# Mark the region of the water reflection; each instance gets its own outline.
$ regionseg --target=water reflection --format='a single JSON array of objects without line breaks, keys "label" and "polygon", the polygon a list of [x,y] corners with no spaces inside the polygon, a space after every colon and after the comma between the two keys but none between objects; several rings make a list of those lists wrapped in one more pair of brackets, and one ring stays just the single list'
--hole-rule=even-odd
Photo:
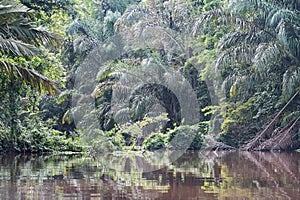
[{"label": "water reflection", "polygon": [[161,154],[160,158],[151,158],[151,155],[136,153],[124,153],[100,155],[94,158],[77,155],[67,156],[52,156],[20,155],[14,156],[0,155],[0,199],[129,199],[300,199],[300,193],[300,153],[222,152],[188,152],[170,165],[157,166],[155,159],[169,161],[174,152]]}]

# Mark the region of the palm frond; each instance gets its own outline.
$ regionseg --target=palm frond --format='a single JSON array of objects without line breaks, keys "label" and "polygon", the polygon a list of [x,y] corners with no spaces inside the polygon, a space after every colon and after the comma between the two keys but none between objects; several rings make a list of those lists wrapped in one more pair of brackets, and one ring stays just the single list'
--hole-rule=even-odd
[{"label": "palm frond", "polygon": [[12,79],[15,79],[12,77],[16,77],[21,80],[22,80],[33,87],[39,90],[40,91],[48,91],[50,95],[54,95],[58,93],[58,89],[56,87],[56,82],[55,82],[40,74],[32,70],[16,64],[10,61],[9,61],[2,58],[0,60],[0,67],[4,68],[5,73]]},{"label": "palm frond", "polygon": [[[254,22],[253,19],[246,18],[241,15],[241,12],[248,12],[252,10],[253,13],[254,11],[257,6],[255,6],[251,5],[248,1],[244,1],[240,2],[239,0],[239,2],[230,6],[228,6],[228,10],[217,9],[208,11],[203,13],[199,19],[196,22],[194,26],[192,31],[192,35],[195,36],[198,30],[205,25],[210,25],[213,21],[218,19],[218,21],[223,23],[223,25],[229,25],[235,26],[237,30],[241,31],[250,30],[254,33],[256,32],[267,33],[270,35],[272,35],[265,27]],[[267,15],[263,17],[261,18],[266,18],[268,13],[269,12],[262,12],[261,15]],[[242,7],[238,5],[243,4]]]},{"label": "palm frond", "polygon": [[53,45],[51,46],[59,45],[60,40],[59,36],[51,33],[45,29],[41,27],[37,27],[35,23],[28,22],[24,23],[23,20],[17,20],[8,24],[2,24],[0,27],[0,33],[3,38],[11,38],[36,45]]},{"label": "palm frond", "polygon": [[298,15],[294,12],[288,9],[277,9],[279,10],[274,10],[274,13],[270,13],[267,19],[267,23],[268,25],[273,27],[277,27],[280,22],[283,21],[289,21],[294,23],[299,22],[299,15]]},{"label": "palm frond", "polygon": [[39,53],[39,49],[34,46],[24,42],[12,39],[5,39],[0,36],[0,52],[4,54],[11,54],[15,56],[34,56],[38,54]]},{"label": "palm frond", "polygon": [[217,58],[216,63],[216,67],[218,68],[221,66],[230,65],[234,65],[238,63],[247,64],[251,64],[251,61],[255,51],[255,46],[251,46],[246,44],[242,44],[238,46],[234,46],[225,50],[221,51],[220,56]]},{"label": "palm frond", "polygon": [[246,32],[241,32],[239,31],[227,34],[223,37],[219,43],[218,48],[220,50],[224,50],[228,48],[230,48],[234,46],[238,46],[242,44],[247,44],[252,46],[253,45],[257,45],[261,43],[265,43],[271,41],[273,38],[268,34],[266,34],[266,32],[262,30],[250,30]]},{"label": "palm frond", "polygon": [[223,82],[222,81],[222,85],[221,87],[222,91],[227,92],[225,91],[229,91],[236,80],[237,75],[236,74],[232,74],[228,76],[227,76]]},{"label": "palm frond", "polygon": [[[222,84],[221,90],[225,92],[225,93],[229,93],[230,97],[234,97],[234,96],[242,94],[242,95],[247,96],[244,91],[248,91],[253,88],[254,84],[254,82],[251,76],[249,76],[249,74],[244,75],[240,74],[235,74],[235,73],[231,75],[226,77]],[[250,93],[249,94],[250,96]]]},{"label": "palm frond", "polygon": [[[258,81],[266,81],[271,76],[276,78],[276,87],[278,90],[278,85],[282,79],[282,92],[283,96],[288,98],[293,95],[299,86],[300,74],[299,68],[300,60],[300,14],[296,7],[299,8],[300,4],[294,5],[296,1],[258,0],[231,0],[221,15],[218,11],[211,11],[210,14],[206,13],[196,23],[194,33],[201,25],[209,23],[214,23],[216,19],[220,22],[223,16],[223,21],[231,25],[232,30],[219,41],[218,49],[219,53],[215,62],[215,69],[220,71],[221,77],[217,80],[218,84],[222,84],[222,89],[229,95],[234,96],[239,93],[239,88],[242,87],[244,91],[249,89],[256,90],[253,84],[258,84]],[[274,68],[279,66],[279,70]],[[284,73],[287,68],[288,70]]]},{"label": "palm frond", "polygon": [[10,5],[5,5],[1,4],[0,7],[0,18],[8,17],[8,15],[20,15],[22,13],[34,12],[27,7],[25,5],[14,2],[10,2]]},{"label": "palm frond", "polygon": [[278,40],[282,43],[286,50],[287,51],[297,58],[299,62],[300,52],[300,39],[298,35],[300,31],[298,30],[293,29],[291,25],[283,21],[281,21],[278,26],[277,29],[279,29],[278,32]]},{"label": "palm frond", "polygon": [[300,71],[299,67],[293,66],[285,72],[283,76],[282,87],[284,97],[289,98],[294,94],[296,89],[300,87]]},{"label": "palm frond", "polygon": [[[155,99],[151,94],[152,91],[143,91],[143,94],[137,94],[131,97],[130,100],[131,109],[133,112],[133,116],[135,120],[137,120],[141,119],[149,112],[151,108],[155,103]],[[148,90],[147,88],[146,90]]]},{"label": "palm frond", "polygon": [[118,121],[118,124],[123,124],[127,122],[130,122],[131,118],[131,113],[129,108],[127,106],[126,108],[120,109],[114,114],[114,118],[117,123]]},{"label": "palm frond", "polygon": [[37,45],[57,45],[59,41],[59,38],[43,28],[37,26],[35,22],[30,22],[30,18],[25,15],[34,12],[24,5],[14,1],[11,2],[9,2],[9,5],[6,5],[2,2],[0,5],[0,35],[5,39],[11,39],[20,40],[26,43]]},{"label": "palm frond", "polygon": [[113,85],[114,85],[114,83],[109,81],[105,81],[107,82],[103,82],[97,85],[92,93],[92,96],[96,98],[97,99],[101,97],[106,91],[111,90]]},{"label": "palm frond", "polygon": [[259,73],[261,75],[266,76],[267,72],[268,72],[268,68],[270,65],[274,65],[280,58],[285,53],[278,44],[274,43],[261,43],[256,50],[255,55],[255,56],[252,61],[253,61],[253,66],[254,66],[256,70],[255,71]]}]

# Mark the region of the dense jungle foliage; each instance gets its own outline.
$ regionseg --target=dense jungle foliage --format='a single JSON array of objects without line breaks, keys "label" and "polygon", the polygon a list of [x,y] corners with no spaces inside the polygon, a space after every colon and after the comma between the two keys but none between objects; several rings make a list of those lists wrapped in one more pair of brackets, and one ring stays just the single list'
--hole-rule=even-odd
[{"label": "dense jungle foliage", "polygon": [[[119,150],[155,150],[163,148],[180,149],[200,149],[209,146],[210,141],[217,141],[236,148],[240,147],[264,129],[265,125],[289,102],[273,129],[279,130],[300,119],[300,99],[298,93],[300,89],[300,2],[296,0],[135,0],[24,0],[14,1],[0,0],[0,151],[34,152],[63,151],[81,151],[86,148],[92,152],[99,152]],[[292,139],[300,142],[300,125]]]}]

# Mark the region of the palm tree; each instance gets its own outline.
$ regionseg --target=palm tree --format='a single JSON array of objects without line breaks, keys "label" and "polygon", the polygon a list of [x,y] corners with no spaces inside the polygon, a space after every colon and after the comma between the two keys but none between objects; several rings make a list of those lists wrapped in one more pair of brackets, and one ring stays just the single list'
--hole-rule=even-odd
[{"label": "palm tree", "polygon": [[45,89],[47,91],[52,95],[58,91],[55,86],[55,82],[33,70],[25,67],[15,61],[18,58],[22,57],[29,58],[33,56],[36,56],[40,53],[39,46],[55,45],[59,44],[57,38],[52,34],[46,30],[37,26],[31,19],[33,11],[22,4],[15,2],[6,3],[2,1],[0,3],[0,54],[1,52],[0,65],[1,73],[5,73],[9,78],[13,82],[17,80],[21,80],[26,83],[39,90]]},{"label": "palm tree", "polygon": [[[213,23],[219,28],[224,26],[228,32],[219,42],[217,50],[217,58],[211,70],[219,73],[217,81],[226,95],[223,104],[226,120],[224,120],[223,127],[231,127],[223,131],[233,136],[234,140],[237,138],[235,134],[244,138],[258,131],[256,127],[261,126],[267,121],[269,116],[276,111],[276,106],[281,106],[286,102],[299,90],[300,82],[300,72],[299,68],[300,62],[300,16],[299,9],[300,5],[299,1],[259,0],[231,0],[224,3],[223,7],[205,12],[200,18],[195,25],[194,32],[200,27],[209,26]],[[298,117],[294,111],[298,109],[293,108],[291,112],[294,118],[287,121],[292,121]],[[242,111],[248,108],[247,112]],[[239,134],[243,132],[247,134]]]},{"label": "palm tree", "polygon": [[300,77],[300,72],[299,68],[300,60],[300,16],[299,9],[300,5],[299,1],[288,1],[284,2],[276,0],[267,1],[265,0],[232,0],[221,9],[213,10],[204,13],[196,24],[196,28],[206,22],[212,22],[212,20],[220,24],[223,22],[226,26],[230,25],[229,33],[223,37],[218,46],[219,55],[214,66],[223,74],[221,81],[224,87],[232,97],[238,94],[238,89],[253,91],[253,87],[255,82],[265,81],[271,78],[273,82],[281,83],[283,96],[287,99],[292,96],[299,85]]},{"label": "palm tree", "polygon": [[[169,0],[164,3],[158,3],[155,7],[155,1],[148,1],[129,7],[117,21],[115,25],[117,33],[123,35],[125,42],[125,49],[129,46],[130,51],[121,56],[119,65],[113,62],[114,67],[108,69],[113,72],[107,74],[118,74],[119,77],[112,78],[117,82],[112,88],[112,80],[106,77],[104,77],[102,82],[96,87],[95,92],[99,94],[98,98],[101,103],[98,103],[102,119],[100,120],[104,123],[106,117],[111,113],[117,121],[125,121],[129,119],[135,121],[141,121],[145,116],[154,115],[153,108],[161,106],[168,114],[170,121],[165,127],[170,128],[181,123],[180,110],[178,100],[170,90],[158,84],[154,84],[150,80],[151,84],[145,84],[144,80],[136,80],[135,73],[138,77],[142,77],[146,74],[151,77],[157,77],[160,72],[162,77],[156,81],[165,83],[175,81],[175,76],[167,76],[167,70],[160,66],[174,67],[174,71],[180,71],[181,64],[185,61],[188,56],[186,52],[188,49],[188,39],[189,29],[187,29],[187,19],[184,17],[188,11],[188,3],[181,0],[174,2]],[[110,104],[110,98],[108,102],[103,103],[104,96],[107,97],[111,92],[120,94],[120,103],[124,100],[122,94],[128,95],[129,105],[123,105],[117,108],[103,105]],[[178,79],[174,85],[187,84],[186,82],[180,83]],[[155,58],[151,58],[151,54],[155,54],[159,59]],[[145,70],[145,74],[138,74],[140,70]],[[172,11],[172,7],[176,7],[176,13]],[[140,58],[146,58],[142,63]],[[136,86],[137,91],[133,91]]]},{"label": "palm tree", "polygon": [[7,100],[3,99],[5,103],[10,109],[3,109],[5,118],[3,118],[5,122],[4,129],[10,130],[10,134],[4,134],[7,147],[12,148],[14,151],[15,144],[18,140],[20,134],[18,113],[19,107],[18,101],[21,97],[20,92],[20,87],[23,83],[27,84],[40,91],[46,91],[51,95],[57,94],[56,82],[49,79],[23,63],[29,63],[33,58],[38,56],[41,52],[40,47],[53,47],[58,45],[58,38],[46,30],[40,27],[38,27],[36,23],[32,21],[33,15],[33,11],[21,4],[14,1],[0,1],[0,64],[1,86],[1,90],[5,91],[0,93],[2,98],[8,98]]}]

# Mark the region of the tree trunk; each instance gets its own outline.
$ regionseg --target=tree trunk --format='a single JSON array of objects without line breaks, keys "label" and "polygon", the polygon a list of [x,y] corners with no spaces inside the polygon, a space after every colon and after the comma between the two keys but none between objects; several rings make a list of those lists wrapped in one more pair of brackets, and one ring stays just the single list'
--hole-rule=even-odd
[{"label": "tree trunk", "polygon": [[[295,98],[299,93],[299,91],[297,91],[285,105],[276,115],[272,120],[260,134],[255,137],[246,144],[240,148],[240,149],[244,151],[259,150],[272,150],[273,148],[268,145],[267,146],[269,147],[265,149],[263,146],[267,144],[267,143],[264,142],[268,141],[269,143],[270,144],[275,145],[275,143],[271,141],[272,138],[278,136],[284,136],[286,132],[284,131],[283,130],[291,128],[293,128],[289,126],[291,126],[295,123],[291,123],[291,125],[286,127],[281,131],[281,134],[277,134],[274,131],[275,124],[281,115],[285,110],[287,107]],[[291,134],[290,135],[291,132],[286,133],[290,136],[287,137],[291,137]],[[296,120],[296,124],[293,126],[296,126],[298,120]],[[276,142],[278,140],[277,138]]]}]

